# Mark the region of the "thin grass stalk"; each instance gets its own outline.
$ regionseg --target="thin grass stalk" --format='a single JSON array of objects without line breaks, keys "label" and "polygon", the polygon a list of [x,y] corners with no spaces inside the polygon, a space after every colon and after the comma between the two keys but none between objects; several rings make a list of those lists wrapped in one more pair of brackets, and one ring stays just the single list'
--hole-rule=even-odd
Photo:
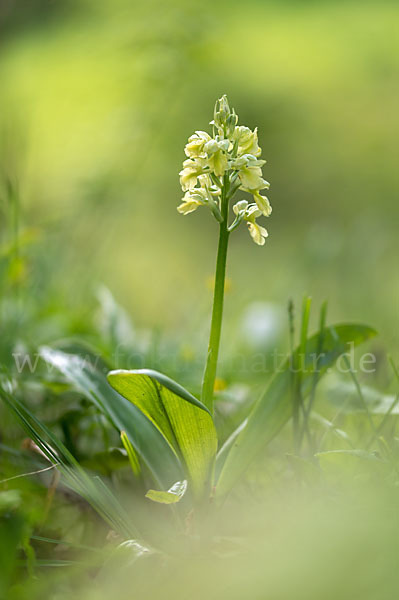
[{"label": "thin grass stalk", "polygon": [[[301,434],[301,444],[307,427],[309,431],[309,420],[315,400],[316,390],[319,379],[319,359],[322,353],[323,345],[325,337],[325,332],[327,309],[327,302],[325,301],[322,305],[320,310],[319,333],[317,348],[316,362],[312,380],[312,383],[308,406],[304,408],[304,423]],[[310,446],[310,452],[312,456],[314,453],[314,441],[311,435]]]},{"label": "thin grass stalk", "polygon": [[[304,412],[304,409],[302,393],[302,374],[306,367],[306,359],[307,335],[310,315],[311,299],[310,297],[305,297],[303,301],[301,326],[299,351],[296,358],[297,358],[295,372],[295,377],[293,415],[294,450],[297,455],[300,451],[301,445],[301,436],[300,419]],[[305,432],[309,440],[310,437],[310,432],[309,432],[305,421]]]}]

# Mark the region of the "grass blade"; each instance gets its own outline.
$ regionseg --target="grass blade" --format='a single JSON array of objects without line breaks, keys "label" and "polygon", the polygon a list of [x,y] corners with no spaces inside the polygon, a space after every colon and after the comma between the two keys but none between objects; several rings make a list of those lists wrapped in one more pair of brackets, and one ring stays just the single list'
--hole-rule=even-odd
[{"label": "grass blade", "polygon": [[[283,371],[276,374],[265,393],[254,406],[250,414],[246,425],[236,439],[225,461],[217,484],[216,493],[218,497],[224,496],[233,486],[259,452],[269,443],[286,423],[292,415],[291,386],[291,376],[290,365],[296,357],[290,357],[286,362]],[[329,367],[333,365],[339,356],[345,352],[349,343],[356,345],[365,341],[377,334],[374,329],[364,325],[345,324],[326,328],[322,356],[316,357],[319,370],[319,378],[323,375]],[[305,398],[311,392],[313,377],[312,365],[314,365],[320,334],[318,333],[308,339],[304,374],[302,380],[302,394]]]}]

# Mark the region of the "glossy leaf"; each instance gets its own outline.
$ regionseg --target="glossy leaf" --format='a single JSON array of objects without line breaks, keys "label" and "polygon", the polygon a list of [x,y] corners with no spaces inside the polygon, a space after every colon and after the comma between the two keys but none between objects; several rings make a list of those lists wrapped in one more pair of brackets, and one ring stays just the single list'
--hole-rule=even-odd
[{"label": "glossy leaf", "polygon": [[183,478],[181,463],[176,453],[166,438],[146,415],[136,406],[122,396],[109,385],[104,374],[97,370],[91,361],[62,351],[46,347],[41,349],[41,355],[47,363],[57,368],[75,388],[83,394],[97,406],[120,432],[125,431],[134,449],[150,470],[156,482],[161,486],[167,488],[174,482]]},{"label": "glossy leaf", "polygon": [[[306,348],[306,355],[299,360],[300,348],[296,349],[292,358],[287,360],[281,371],[275,375],[265,393],[254,406],[248,418],[246,425],[235,439],[227,456],[222,455],[223,465],[220,470],[218,457],[216,470],[221,472],[217,483],[216,494],[219,498],[227,493],[233,486],[259,452],[272,440],[292,415],[292,374],[290,365],[302,364],[301,385],[301,393],[304,399],[311,391],[314,373],[315,357],[318,353],[319,332],[307,339]],[[323,345],[317,364],[319,378],[333,365],[339,356],[347,350],[349,342],[357,345],[376,335],[376,331],[368,326],[346,324],[324,328]]]},{"label": "glossy leaf", "polygon": [[[141,370],[129,371],[136,373],[134,374],[148,375],[151,379],[155,380],[164,387],[171,391],[176,395],[184,399],[188,402],[209,413],[210,415],[209,409],[205,405],[189,392],[182,386],[164,374],[154,370],[148,369],[139,369]],[[113,371],[112,373],[117,373],[117,371]],[[121,371],[123,373],[127,371]]]},{"label": "glossy leaf", "polygon": [[201,496],[204,491],[210,484],[211,473],[217,446],[217,437],[212,418],[206,408],[186,390],[165,376],[156,372],[147,370],[137,371],[113,371],[109,373],[108,380],[115,390],[139,408],[159,429],[185,464],[187,478],[195,496]]},{"label": "glossy leaf", "polygon": [[150,489],[146,494],[145,497],[155,502],[165,504],[174,504],[180,501],[184,495],[187,489],[187,480],[181,482],[177,482],[167,491],[159,491]]}]

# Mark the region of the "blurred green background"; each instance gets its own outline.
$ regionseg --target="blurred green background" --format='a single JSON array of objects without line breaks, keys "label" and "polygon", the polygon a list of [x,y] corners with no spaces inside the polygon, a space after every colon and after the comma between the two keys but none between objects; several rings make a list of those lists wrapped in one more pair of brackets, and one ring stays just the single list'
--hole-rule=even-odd
[{"label": "blurred green background", "polygon": [[[396,0],[280,0],[214,1],[168,0],[0,0],[0,363],[15,373],[13,352],[35,351],[40,344],[75,335],[99,346],[107,359],[123,340],[147,366],[159,368],[197,392],[205,352],[217,240],[217,224],[206,209],[183,218],[176,210],[182,195],[178,178],[187,138],[195,129],[207,129],[216,98],[227,93],[243,124],[258,128],[274,214],[265,223],[270,235],[264,248],[253,245],[244,227],[231,237],[222,358],[231,360],[230,369],[219,369],[228,389],[219,396],[217,421],[222,440],[265,382],[250,351],[288,347],[287,302],[293,297],[298,311],[303,294],[314,296],[313,329],[321,301],[329,301],[329,321],[364,321],[382,333],[373,347],[378,359],[389,350],[397,360],[399,352],[398,201],[399,178],[397,164],[399,68],[398,4]],[[291,445],[291,428],[248,474],[242,496],[218,524],[218,530],[239,536],[245,531],[252,550],[244,558],[215,561],[214,556],[175,566],[182,581],[201,581],[195,594],[263,597],[266,588],[274,598],[366,598],[391,599],[397,589],[397,476],[381,502],[382,477],[367,465],[366,489],[352,471],[337,470],[338,477],[348,478],[349,497],[334,483],[323,492],[311,482],[309,496],[294,486],[284,454]],[[91,458],[105,446],[94,412],[67,390],[58,402],[40,386],[40,372],[31,379],[25,370],[20,393],[38,415],[75,442],[80,456]],[[0,538],[4,580],[10,580],[20,538],[42,518],[38,514],[44,495],[25,478],[16,480],[24,494],[6,499],[18,508]],[[31,458],[21,451],[21,431],[2,408],[1,451],[6,443],[19,451],[2,453],[1,478],[31,471]],[[86,540],[91,521],[60,498],[46,526],[63,536]],[[176,597],[176,578],[169,578],[170,562],[153,582],[153,562],[148,580],[166,597]],[[343,426],[356,438],[368,435],[363,414],[346,415]],[[372,385],[394,392],[391,371],[372,378]],[[119,311],[102,287],[99,315],[98,286],[105,285],[127,312]],[[336,407],[322,390],[324,416],[335,414]],[[398,454],[395,420],[388,436],[396,458]],[[338,397],[350,401],[349,388],[339,387]],[[137,586],[147,585],[145,568]],[[248,359],[247,368],[239,372],[240,361]]]},{"label": "blurred green background", "polygon": [[[210,279],[213,275],[218,226],[205,209],[185,218],[175,212],[181,196],[178,178],[186,138],[196,129],[206,129],[217,97],[226,92],[243,125],[258,126],[274,213],[267,223],[270,236],[264,249],[254,246],[244,228],[232,237],[228,271],[232,286],[226,302],[227,330],[250,301],[267,301],[284,308],[290,296],[298,301],[306,292],[318,303],[328,298],[330,319],[368,322],[380,331],[385,348],[392,351],[399,346],[398,317],[399,281],[397,274],[399,205],[398,200],[397,138],[399,134],[398,93],[399,39],[397,32],[399,5],[392,1],[201,1],[68,0],[61,3],[47,0],[0,1],[0,106],[1,158],[4,181],[12,181],[21,203],[21,251],[12,275],[19,286],[29,285],[35,298],[91,319],[97,284],[105,283],[139,326],[185,332],[188,345],[194,330],[211,309]],[[0,220],[4,244],[11,237],[3,193]]]}]

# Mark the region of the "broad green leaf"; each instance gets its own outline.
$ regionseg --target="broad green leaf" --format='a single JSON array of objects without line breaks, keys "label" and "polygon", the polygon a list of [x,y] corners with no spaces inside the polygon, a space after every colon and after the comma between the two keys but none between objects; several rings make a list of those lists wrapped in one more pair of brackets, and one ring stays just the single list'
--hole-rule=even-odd
[{"label": "broad green leaf", "polygon": [[[298,360],[300,349],[296,349],[293,359],[288,359],[280,372],[275,375],[265,393],[254,406],[250,413],[245,426],[233,442],[230,451],[226,457],[225,453],[220,457],[224,464],[219,470],[218,459],[216,469],[221,471],[215,494],[220,497],[227,493],[233,486],[259,452],[272,440],[292,415],[292,374],[290,364],[304,364],[301,376],[301,391],[303,399],[311,392],[314,374],[315,357],[318,353],[320,334],[318,333],[309,338],[306,343],[306,356],[300,361]],[[324,332],[322,352],[317,362],[319,378],[332,366],[340,355],[346,351],[349,343],[357,345],[376,335],[376,331],[367,326],[361,325],[344,324],[325,328]]]},{"label": "broad green leaf", "polygon": [[[138,374],[147,375],[172,392],[176,395],[184,399],[188,402],[209,413],[210,415],[209,409],[205,405],[189,392],[182,386],[164,374],[154,370],[150,369],[139,369],[141,370],[129,371]],[[114,374],[118,371],[113,371]]]},{"label": "broad green leaf", "polygon": [[41,349],[41,355],[47,363],[57,368],[75,388],[83,394],[97,406],[120,432],[125,431],[134,449],[150,470],[156,482],[161,486],[167,488],[177,480],[181,480],[183,475],[180,461],[174,450],[166,438],[146,415],[141,410],[118,393],[110,386],[104,374],[97,369],[90,360],[83,359],[78,355],[74,355],[58,350],[46,347]]},{"label": "broad green leaf", "polygon": [[180,501],[184,495],[187,489],[187,480],[181,482],[177,482],[167,491],[159,491],[150,489],[145,495],[145,497],[155,502],[165,504],[172,504],[176,503]]},{"label": "broad green leaf", "polygon": [[160,373],[148,370],[136,371],[113,371],[108,374],[108,380],[114,389],[136,406],[157,426],[185,463],[187,478],[196,497],[201,496],[205,488],[210,485],[211,472],[217,447],[217,437],[212,418],[206,408],[195,398],[179,385]]}]

